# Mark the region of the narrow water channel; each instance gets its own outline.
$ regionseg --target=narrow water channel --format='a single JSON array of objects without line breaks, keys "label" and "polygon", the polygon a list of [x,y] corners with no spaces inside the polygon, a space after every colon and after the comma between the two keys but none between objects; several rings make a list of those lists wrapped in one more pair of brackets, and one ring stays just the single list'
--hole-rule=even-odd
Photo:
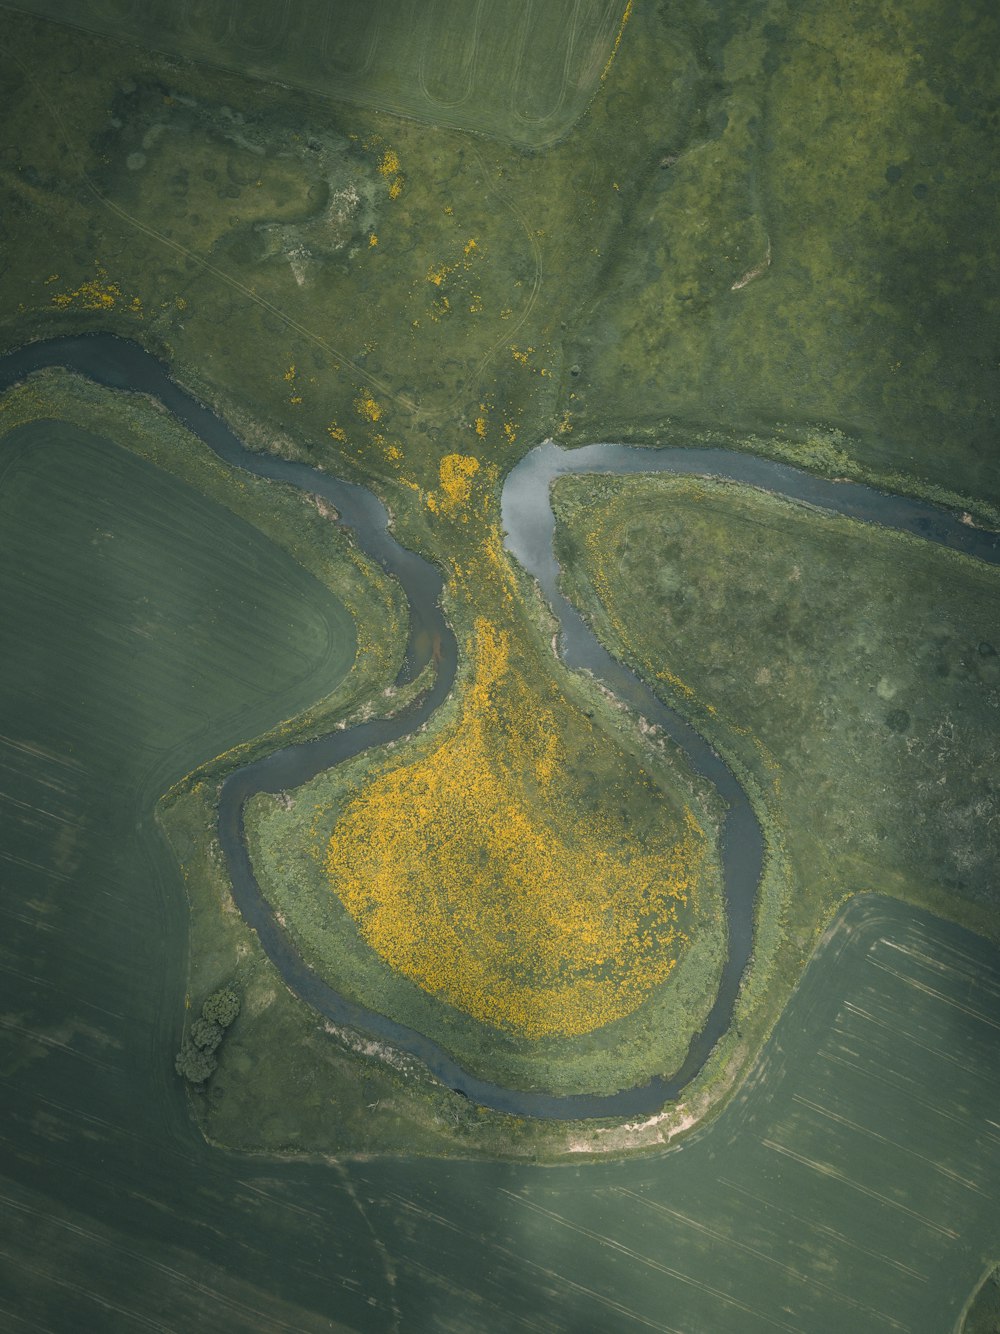
[{"label": "narrow water channel", "polygon": [[171,379],[168,368],[137,345],[105,333],[31,343],[0,357],[0,392],[41,368],[60,366],[108,387],[151,395],[226,462],[260,477],[290,485],[329,501],[364,553],[400,582],[409,603],[409,635],[400,682],[414,679],[430,659],[432,644],[441,645],[433,687],[394,717],[366,722],[312,741],[284,747],[231,773],[221,786],[218,833],[231,875],[235,902],[287,984],[320,1013],[338,1024],[351,1026],[415,1055],[444,1083],[477,1103],[521,1116],[580,1119],[652,1114],[678,1095],[701,1070],[714,1046],[730,1025],[740,983],[751,954],[754,905],[764,857],[763,833],[744,790],[725,762],[691,725],[661,702],[648,686],[604,649],[560,590],[549,487],[555,478],[571,474],[671,473],[705,475],[738,481],[856,519],[906,531],[1000,565],[1000,535],[968,525],[947,510],[852,482],[833,482],[766,459],[718,449],[673,448],[655,449],[610,444],[563,450],[548,441],[534,449],[509,473],[502,491],[502,517],[508,551],[535,577],[559,620],[562,657],[570,668],[588,671],[682,747],[692,768],[713,784],[726,806],[721,846],[729,938],[728,956],[713,1008],[677,1073],[608,1096],[556,1095],[508,1089],[470,1076],[444,1049],[421,1034],[344,998],[301,959],[276,919],[254,876],[244,837],[243,812],[247,799],[259,792],[276,793],[299,786],[320,772],[372,747],[403,738],[427,721],[451,691],[457,664],[457,643],[441,611],[442,578],[436,567],[394,540],[383,503],[364,487],[335,478],[316,468],[248,450],[226,423]]}]

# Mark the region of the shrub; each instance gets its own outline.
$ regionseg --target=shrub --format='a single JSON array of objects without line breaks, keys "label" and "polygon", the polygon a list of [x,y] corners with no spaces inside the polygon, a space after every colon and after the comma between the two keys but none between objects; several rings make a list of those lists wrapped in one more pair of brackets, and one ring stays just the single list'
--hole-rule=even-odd
[{"label": "shrub", "polygon": [[240,1010],[240,999],[237,993],[229,987],[211,994],[206,1000],[202,1008],[202,1015],[203,1019],[219,1026],[224,1029],[229,1027],[238,1015]]}]

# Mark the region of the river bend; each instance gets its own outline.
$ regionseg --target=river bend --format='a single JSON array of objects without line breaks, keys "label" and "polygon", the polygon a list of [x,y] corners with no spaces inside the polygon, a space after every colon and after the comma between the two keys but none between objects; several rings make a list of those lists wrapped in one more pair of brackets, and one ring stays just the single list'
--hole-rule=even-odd
[{"label": "river bend", "polygon": [[403,738],[430,719],[451,690],[457,666],[457,643],[441,609],[442,578],[436,567],[394,540],[384,504],[364,487],[335,478],[317,468],[249,450],[223,420],[172,380],[168,368],[138,345],[105,333],[33,342],[0,357],[0,392],[39,369],[60,366],[110,388],[150,394],[228,464],[324,498],[333,506],[363,552],[401,583],[409,604],[409,633],[400,683],[414,679],[441,646],[434,685],[393,718],[371,720],[311,741],[285,746],[230,773],[223,782],[218,807],[219,838],[229,868],[235,901],[288,986],[329,1020],[361,1031],[418,1057],[440,1081],[476,1102],[518,1116],[579,1119],[653,1114],[678,1095],[702,1069],[713,1047],[730,1025],[740,983],[751,955],[754,905],[764,857],[763,833],[746,793],[724,761],[689,723],[669,708],[634,674],[603,648],[559,588],[559,571],[553,549],[555,522],[549,499],[552,480],[569,474],[666,472],[712,476],[740,482],[860,520],[907,532],[1000,565],[1000,534],[973,527],[942,508],[852,482],[833,482],[766,459],[722,449],[648,448],[610,444],[564,450],[547,441],[529,453],[508,475],[501,495],[506,548],[537,581],[560,623],[560,653],[569,668],[589,671],[619,698],[675,740],[693,769],[713,785],[724,803],[721,849],[728,928],[728,955],[714,1005],[677,1073],[610,1095],[558,1095],[506,1088],[478,1079],[461,1068],[443,1048],[420,1033],[344,998],[303,961],[276,919],[254,876],[245,840],[243,814],[247,799],[259,792],[275,793],[299,786],[320,772],[372,747]]}]

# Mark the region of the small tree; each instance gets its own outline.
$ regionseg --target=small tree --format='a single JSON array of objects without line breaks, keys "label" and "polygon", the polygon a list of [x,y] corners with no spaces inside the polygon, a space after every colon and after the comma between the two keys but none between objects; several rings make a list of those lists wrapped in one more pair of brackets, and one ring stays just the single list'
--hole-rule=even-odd
[{"label": "small tree", "polygon": [[225,1031],[238,1016],[241,1004],[239,994],[231,988],[224,988],[210,995],[203,1004],[201,1016],[193,1021],[179,1053],[175,1059],[175,1068],[178,1074],[196,1086],[203,1086],[217,1068],[216,1052],[225,1036]]},{"label": "small tree", "polygon": [[217,1060],[213,1052],[197,1047],[192,1041],[186,1040],[175,1060],[175,1068],[178,1074],[194,1085],[204,1084],[211,1076],[217,1067]]},{"label": "small tree", "polygon": [[201,1017],[193,1022],[190,1031],[190,1041],[198,1048],[206,1052],[211,1053],[217,1049],[223,1038],[224,1030],[219,1024],[208,1019]]},{"label": "small tree", "polygon": [[211,994],[206,1000],[202,1008],[202,1018],[218,1025],[223,1029],[228,1028],[238,1015],[240,1011],[240,999],[237,993],[229,987]]}]

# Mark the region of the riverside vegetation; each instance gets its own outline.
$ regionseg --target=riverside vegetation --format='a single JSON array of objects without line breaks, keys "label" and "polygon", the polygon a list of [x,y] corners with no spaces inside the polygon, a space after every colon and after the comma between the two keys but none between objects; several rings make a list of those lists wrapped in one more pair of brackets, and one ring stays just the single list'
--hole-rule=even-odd
[{"label": "riverside vegetation", "polygon": [[[781,973],[793,981],[823,925],[848,893],[870,890],[897,894],[1000,940],[995,881],[1000,668],[994,632],[1000,618],[1000,577],[994,567],[910,537],[814,510],[746,487],[705,478],[566,478],[555,486],[558,538],[568,589],[607,644],[663,689],[722,751],[737,758],[753,782],[773,842],[781,843],[797,892],[784,905]],[[765,1009],[776,1013],[783,988],[778,986]]]},{"label": "riverside vegetation", "polygon": [[[2,83],[9,137],[0,159],[11,257],[0,276],[5,341],[96,325],[141,339],[260,445],[372,483],[392,508],[399,537],[442,562],[454,582],[450,603],[463,643],[473,643],[477,616],[505,635],[541,710],[559,672],[544,648],[541,616],[504,562],[489,505],[508,466],[547,432],[569,441],[614,433],[638,439],[711,438],[829,470],[893,479],[900,488],[967,499],[970,512],[985,516],[1000,496],[994,455],[982,446],[992,418],[989,285],[962,282],[970,264],[988,265],[997,244],[962,184],[984,156],[996,118],[995,66],[984,65],[997,17],[978,13],[975,28],[945,27],[929,3],[888,19],[877,4],[846,13],[769,3],[745,19],[692,0],[679,11],[638,4],[608,25],[595,8],[580,9],[607,49],[588,110],[557,142],[536,147],[463,133],[461,115],[419,124],[373,107],[335,105],[310,91],[257,82],[7,12]],[[683,807],[706,834],[712,828],[675,759],[664,853],[682,846]],[[169,801],[209,823],[215,768],[206,763]],[[711,856],[702,861],[706,948],[696,1011],[713,975]],[[366,649],[351,680],[389,688],[391,655]],[[803,149],[806,102],[836,109],[813,134],[825,171]],[[266,825],[274,850],[287,847],[301,803]],[[468,748],[469,726],[415,743]],[[583,686],[575,708],[604,716]],[[411,976],[427,978],[433,961],[411,961]],[[959,321],[966,341],[936,335]],[[633,787],[637,810],[654,798]]]},{"label": "riverside vegetation", "polygon": [[[243,759],[399,705],[423,687],[395,685],[407,634],[399,592],[309,498],[228,471],[150,403],[48,372],[6,395],[0,408],[6,653],[0,735],[5,823],[2,1056],[5,1312],[44,1328],[324,1328],[622,1329],[940,1331],[956,1321],[997,1248],[996,914],[987,867],[995,861],[996,575],[946,553],[711,482],[571,482],[557,489],[568,586],[600,633],[709,735],[749,789],[769,840],[755,956],[734,1027],[683,1102],[637,1123],[538,1124],[472,1107],[395,1050],[326,1024],[286,989],[233,904],[215,833],[219,783]],[[462,655],[454,693],[424,733],[248,810],[248,837],[266,889],[299,949],[349,993],[408,1019],[493,1078],[523,1087],[606,1090],[675,1066],[711,1000],[722,948],[715,804],[680,759],[551,653],[552,620],[503,551],[495,507],[505,473],[538,440],[718,443],[936,498],[996,526],[996,232],[989,185],[1000,117],[1000,16],[986,2],[679,4],[566,5],[485,6],[337,3],[343,21],[326,44],[294,47],[296,2],[141,6],[80,0],[70,31],[55,0],[1,9],[2,344],[100,328],[139,340],[252,444],[365,483],[388,503],[399,540],[439,562]],[[591,929],[554,970],[564,923],[534,911],[510,928],[485,859],[497,811],[524,833],[505,868],[539,875],[562,910],[568,881]],[[231,986],[242,1002],[202,1092],[174,1074],[172,1055],[197,1033],[202,998]],[[416,912],[488,920],[497,947],[481,959],[471,933],[430,951],[381,892],[403,856]],[[613,921],[592,866],[603,857],[630,885],[628,917]],[[326,55],[354,102],[336,102],[311,76]],[[487,124],[473,95],[483,76],[506,95]],[[989,1283],[969,1321],[991,1318]],[[411,817],[426,806],[426,857]]]}]

